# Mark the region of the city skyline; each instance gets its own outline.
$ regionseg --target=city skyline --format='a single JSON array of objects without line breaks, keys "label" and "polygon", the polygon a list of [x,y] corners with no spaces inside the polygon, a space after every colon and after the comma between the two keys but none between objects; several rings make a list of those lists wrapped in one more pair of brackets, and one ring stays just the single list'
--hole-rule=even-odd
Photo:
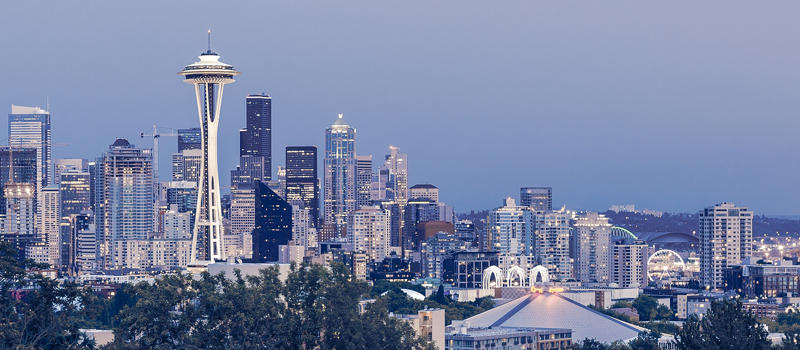
[{"label": "city skyline", "polygon": [[[227,92],[220,134],[221,183],[237,162],[237,131],[245,125],[245,95],[264,92],[274,97],[273,156],[279,166],[284,145],[323,145],[322,131],[339,112],[359,131],[359,154],[380,157],[391,144],[412,157],[409,184],[430,183],[440,188],[443,200],[460,212],[489,209],[524,186],[553,186],[555,207],[603,210],[616,203],[672,212],[694,212],[710,203],[733,202],[751,207],[756,214],[800,215],[800,205],[789,196],[800,188],[788,175],[800,170],[790,130],[796,127],[797,59],[800,55],[789,34],[795,26],[788,11],[738,7],[718,11],[716,7],[633,5],[612,13],[598,3],[583,7],[528,5],[514,16],[513,7],[496,4],[457,9],[448,5],[415,4],[406,8],[389,6],[397,18],[387,22],[380,5],[304,8],[302,22],[290,24],[300,14],[288,5],[276,4],[266,31],[319,22],[319,27],[308,32],[270,36],[272,47],[284,49],[257,51],[243,43],[251,28],[222,22],[198,10],[196,23],[159,23],[177,13],[177,5],[162,12],[132,11],[130,21],[113,22],[128,5],[108,5],[86,10],[84,15],[108,27],[107,33],[95,33],[81,23],[66,22],[57,15],[71,11],[58,4],[36,12],[48,26],[30,29],[14,17],[2,27],[20,34],[1,40],[11,52],[44,52],[43,56],[9,55],[9,63],[17,67],[0,95],[0,105],[38,106],[52,112],[53,142],[68,142],[71,147],[53,148],[53,158],[97,158],[117,136],[125,136],[139,147],[152,148],[151,140],[137,140],[137,134],[152,127],[196,128],[193,96],[171,74],[205,46],[205,29],[213,29],[212,47],[249,74]],[[61,57],[74,71],[51,71],[47,52],[70,52],[69,47],[86,54]],[[119,72],[116,65],[132,54],[147,56],[150,67]],[[85,76],[90,66],[100,70],[99,78],[113,71],[123,80],[100,81]],[[146,99],[149,103],[114,110],[119,100]],[[168,159],[175,148],[173,139],[163,143],[160,159]],[[371,26],[382,30],[383,37],[357,33]],[[405,31],[404,22],[419,18],[421,28]],[[755,28],[739,28],[742,16],[757,24]],[[310,54],[329,50],[328,64]],[[11,12],[26,11],[27,5],[4,5]],[[301,45],[304,35],[317,35],[331,42],[315,39]],[[154,29],[131,30],[152,19]],[[161,180],[169,179],[169,170],[161,162]],[[349,15],[355,24],[343,24],[336,17]],[[545,18],[549,16],[565,19],[563,25]],[[460,56],[450,67],[444,60]],[[435,35],[425,41],[425,30]],[[681,18],[688,7],[692,16]],[[507,38],[493,43],[486,39]]]}]

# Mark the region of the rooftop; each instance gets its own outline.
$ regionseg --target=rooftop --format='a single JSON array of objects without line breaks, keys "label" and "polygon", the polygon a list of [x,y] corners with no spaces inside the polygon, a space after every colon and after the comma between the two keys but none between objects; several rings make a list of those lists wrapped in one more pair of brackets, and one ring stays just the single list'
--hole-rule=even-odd
[{"label": "rooftop", "polygon": [[524,327],[547,328],[567,328],[573,330],[572,340],[580,341],[586,338],[592,338],[604,343],[610,343],[617,340],[626,341],[637,337],[639,332],[644,329],[603,314],[558,294],[544,293],[533,293],[497,307],[465,320],[473,327]]}]

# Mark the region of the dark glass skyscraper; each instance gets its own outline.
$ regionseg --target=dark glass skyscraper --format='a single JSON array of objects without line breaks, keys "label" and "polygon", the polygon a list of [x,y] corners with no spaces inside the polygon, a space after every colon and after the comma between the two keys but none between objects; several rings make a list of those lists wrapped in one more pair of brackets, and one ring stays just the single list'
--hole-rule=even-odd
[{"label": "dark glass skyscraper", "polygon": [[319,199],[320,195],[319,182],[317,171],[317,166],[318,162],[316,146],[286,146],[286,201],[303,200],[306,208],[310,208],[310,213],[314,226],[318,228],[319,222]]},{"label": "dark glass skyscraper", "polygon": [[252,234],[253,244],[253,258],[260,262],[273,262],[278,261],[279,251],[279,245],[287,245],[292,238],[292,206],[285,201],[265,184],[260,181],[256,181],[255,196],[255,227]]},{"label": "dark glass skyscraper", "polygon": [[[263,94],[248,95],[246,99],[246,128],[240,131],[240,156],[255,158],[251,160],[253,169],[256,170],[260,167],[261,176],[255,175],[256,179],[264,181],[272,179],[271,174],[271,96]],[[241,161],[242,168],[246,166],[245,161]]]},{"label": "dark glass skyscraper", "polygon": [[201,130],[198,126],[194,128],[184,129],[178,129],[178,152],[181,152],[185,150],[198,149],[202,149],[202,135]]}]

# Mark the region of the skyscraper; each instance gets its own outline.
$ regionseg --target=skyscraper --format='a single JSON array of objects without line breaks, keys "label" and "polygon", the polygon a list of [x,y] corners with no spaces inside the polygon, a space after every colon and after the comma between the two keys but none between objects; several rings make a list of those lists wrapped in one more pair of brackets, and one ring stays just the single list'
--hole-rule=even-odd
[{"label": "skyscraper", "polygon": [[[61,244],[61,267],[63,272],[74,272],[75,267],[76,241],[74,223],[73,217],[77,215],[85,215],[91,212],[91,191],[90,174],[84,170],[76,170],[78,169],[64,172],[59,175],[57,188],[59,192],[59,217]],[[49,216],[46,209],[41,211]]]},{"label": "skyscraper", "polygon": [[372,155],[356,155],[357,189],[356,197],[357,205],[356,203],[357,208],[363,208],[361,207],[371,206],[371,192],[373,171],[372,170]]},{"label": "skyscraper", "polygon": [[50,184],[50,177],[52,173],[50,115],[48,111],[35,107],[30,107],[16,106],[12,105],[12,112],[8,117],[9,129],[8,139],[10,146],[32,148],[36,149],[37,174],[35,183],[37,191]]},{"label": "skyscraper", "polygon": [[310,211],[311,221],[312,227],[318,228],[320,223],[319,206],[320,189],[319,188],[319,180],[317,170],[317,146],[286,146],[286,160],[285,177],[286,187],[285,192],[287,201],[302,200],[306,209]]},{"label": "skyscraper", "polygon": [[202,132],[200,128],[194,127],[195,128],[181,129],[177,129],[178,137],[178,151],[179,153],[185,150],[190,150],[197,149],[202,150]]},{"label": "skyscraper", "polygon": [[271,170],[271,96],[263,94],[251,94],[246,97],[246,127],[240,131],[240,165],[241,169],[251,173],[252,181],[259,180],[264,182],[272,179]]},{"label": "skyscraper", "polygon": [[390,190],[394,192],[394,199],[403,206],[408,200],[408,155],[400,153],[400,148],[394,146],[390,146],[390,154],[386,156],[384,165],[388,168],[394,180]]},{"label": "skyscraper", "polygon": [[255,197],[255,227],[253,231],[253,258],[260,262],[271,262],[278,261],[279,249],[279,245],[287,245],[292,238],[292,206],[284,200],[262,182],[256,180]]},{"label": "skyscraper", "polygon": [[183,71],[176,73],[185,77],[185,83],[194,84],[201,127],[203,158],[198,193],[198,204],[195,218],[196,222],[194,228],[192,256],[189,261],[212,261],[218,259],[224,259],[222,215],[217,151],[217,134],[219,122],[221,103],[224,85],[235,81],[233,77],[240,74],[232,66],[219,61],[220,57],[215,53],[210,48],[199,56],[200,61],[186,66]]},{"label": "skyscraper", "polygon": [[724,287],[724,270],[729,266],[739,264],[746,258],[752,256],[752,246],[753,212],[744,207],[737,207],[733,203],[723,202],[723,203],[707,207],[699,212],[699,228],[698,232],[700,248],[700,261],[701,285],[716,289]]},{"label": "skyscraper", "polygon": [[521,197],[521,205],[531,207],[537,211],[543,212],[552,210],[552,187],[524,187],[520,189]]},{"label": "skyscraper", "polygon": [[574,265],[575,277],[578,281],[585,282],[608,282],[609,276],[609,257],[611,225],[608,218],[596,212],[588,212],[577,217],[574,224],[573,237]]},{"label": "skyscraper", "polygon": [[338,118],[331,127],[326,128],[326,152],[324,162],[325,166],[324,173],[325,182],[324,193],[324,216],[326,224],[334,224],[339,228],[346,224],[347,214],[356,209],[356,144],[355,140],[356,134],[356,129],[348,125],[343,118],[341,113]]},{"label": "skyscraper", "polygon": [[99,262],[101,269],[116,269],[129,267],[131,262],[127,261],[127,241],[142,240],[147,239],[149,234],[154,232],[154,218],[152,185],[153,181],[153,159],[151,150],[136,148],[125,139],[117,139],[104,154],[100,165],[102,178],[100,191],[103,217],[97,219],[99,224],[98,228]]}]

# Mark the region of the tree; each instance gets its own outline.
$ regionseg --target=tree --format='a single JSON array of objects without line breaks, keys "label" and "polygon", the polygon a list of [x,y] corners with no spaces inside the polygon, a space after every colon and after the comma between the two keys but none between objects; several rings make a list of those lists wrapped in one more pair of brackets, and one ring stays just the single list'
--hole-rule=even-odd
[{"label": "tree", "polygon": [[712,350],[720,349],[741,350],[750,349],[754,350],[769,349],[770,345],[767,332],[757,321],[753,314],[742,309],[742,301],[738,300],[716,301],[712,302],[711,307],[703,319],[699,319],[696,315],[691,315],[676,335],[676,344],[678,349],[685,350],[705,349]]},{"label": "tree", "polygon": [[440,285],[436,293],[430,296],[429,299],[439,304],[443,305],[447,305],[449,304],[451,300],[445,296],[444,291],[444,286]]},{"label": "tree", "polygon": [[632,303],[632,305],[639,315],[641,321],[648,321],[656,318],[658,314],[657,309],[659,305],[657,299],[645,294],[640,294]]},{"label": "tree", "polygon": [[574,342],[573,343],[570,349],[573,350],[607,350],[610,348],[605,344],[600,342],[595,339],[591,338],[587,338],[582,341]]},{"label": "tree", "polygon": [[795,328],[784,333],[781,344],[775,348],[782,350],[800,350],[800,329]]},{"label": "tree", "polygon": [[80,324],[86,310],[80,306],[91,302],[93,295],[90,291],[70,282],[61,284],[40,274],[28,273],[32,269],[45,267],[28,259],[22,260],[17,259],[18,250],[12,245],[6,242],[0,242],[0,348],[30,349],[37,348],[90,348],[94,346],[94,342],[88,339],[80,330]]},{"label": "tree", "polygon": [[661,335],[660,333],[651,330],[650,332],[644,331],[640,332],[638,336],[628,344],[631,350],[659,350],[658,340],[660,339]]},{"label": "tree", "polygon": [[156,280],[155,284],[139,283],[131,291],[136,303],[121,310],[119,324],[115,329],[115,339],[109,349],[181,349],[185,348],[230,349],[268,348],[273,349],[426,349],[429,345],[420,339],[407,323],[389,316],[386,307],[388,299],[377,306],[370,307],[362,314],[359,309],[360,297],[368,295],[370,288],[366,282],[357,280],[343,264],[334,263],[329,267],[313,264],[292,265],[284,283],[280,279],[277,267],[263,268],[258,275],[244,278],[237,269],[232,277],[204,273],[198,281],[187,275],[165,276]]}]

